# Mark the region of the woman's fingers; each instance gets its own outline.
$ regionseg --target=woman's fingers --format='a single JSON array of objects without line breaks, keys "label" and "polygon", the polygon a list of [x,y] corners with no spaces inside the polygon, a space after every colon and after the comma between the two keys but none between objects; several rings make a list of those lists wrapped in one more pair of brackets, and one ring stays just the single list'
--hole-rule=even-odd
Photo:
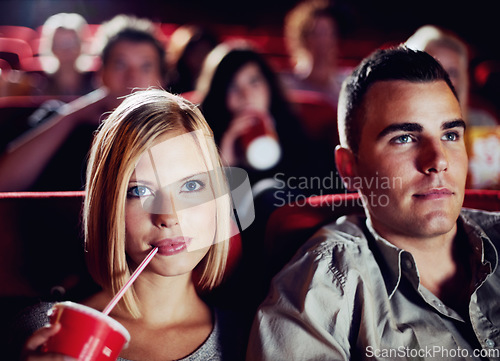
[{"label": "woman's fingers", "polygon": [[35,351],[52,336],[56,334],[60,330],[61,326],[59,323],[54,325],[48,325],[41,328],[34,332],[28,339],[25,344],[25,349],[31,351]]},{"label": "woman's fingers", "polygon": [[40,348],[48,339],[60,331],[61,327],[59,323],[54,325],[48,325],[41,328],[34,332],[32,336],[29,337],[25,344],[23,349],[22,354],[21,360],[26,361],[78,361],[71,357],[63,355],[57,354],[41,353]]}]

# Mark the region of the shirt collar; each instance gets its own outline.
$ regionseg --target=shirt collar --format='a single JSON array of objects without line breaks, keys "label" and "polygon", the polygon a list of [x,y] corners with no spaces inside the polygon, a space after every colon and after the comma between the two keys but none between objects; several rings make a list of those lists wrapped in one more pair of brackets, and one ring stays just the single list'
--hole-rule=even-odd
[{"label": "shirt collar", "polygon": [[479,262],[480,266],[486,274],[495,272],[495,271],[498,266],[498,253],[494,245],[482,228],[463,211],[458,221],[462,226],[469,240],[476,258]]},{"label": "shirt collar", "polygon": [[375,248],[372,248],[376,258],[382,258],[378,263],[379,263],[385,285],[385,286],[390,299],[398,287],[401,280],[402,272],[402,268],[401,266],[403,254],[405,251],[397,247],[385,239],[376,232],[368,216],[366,219],[366,226],[370,234],[373,238],[375,242],[372,242]]},{"label": "shirt collar", "polygon": [[[405,273],[415,288],[418,288],[419,280],[418,269],[411,253],[397,247],[378,234],[373,227],[370,218],[366,217],[366,226],[374,241],[373,243],[375,256],[381,258],[380,267],[389,299],[393,296],[401,281],[401,276]],[[479,226],[465,215],[461,214],[458,221],[462,226],[474,250],[476,258],[479,262],[482,278],[495,271],[498,261],[498,255],[496,250],[490,239]]]}]

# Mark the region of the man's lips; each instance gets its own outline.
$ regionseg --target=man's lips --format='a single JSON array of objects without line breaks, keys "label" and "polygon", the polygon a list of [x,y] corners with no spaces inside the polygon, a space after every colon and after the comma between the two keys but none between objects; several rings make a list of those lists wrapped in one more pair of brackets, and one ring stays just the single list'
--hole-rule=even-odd
[{"label": "man's lips", "polygon": [[162,255],[173,255],[185,251],[191,242],[192,239],[190,237],[186,237],[180,236],[181,237],[176,237],[164,239],[150,243],[151,247],[158,247],[158,253]]},{"label": "man's lips", "polygon": [[446,188],[434,188],[432,189],[425,190],[414,194],[413,196],[419,199],[440,199],[449,197],[455,194],[454,193],[454,192]]}]

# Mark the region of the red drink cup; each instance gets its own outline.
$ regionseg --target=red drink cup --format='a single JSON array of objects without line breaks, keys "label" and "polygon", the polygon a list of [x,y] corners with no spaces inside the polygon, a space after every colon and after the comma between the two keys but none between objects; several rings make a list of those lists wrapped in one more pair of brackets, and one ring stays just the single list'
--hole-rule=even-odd
[{"label": "red drink cup", "polygon": [[49,339],[43,346],[43,352],[49,352],[58,353],[70,356],[81,361],[115,361],[123,348],[127,347],[130,340],[130,336],[128,332],[120,323],[108,316],[92,308],[79,304],[71,302],[62,302],[57,304],[49,311],[50,323],[53,324],[60,323],[62,327],[59,332]]},{"label": "red drink cup", "polygon": [[277,164],[281,156],[281,148],[276,133],[273,129],[269,129],[260,118],[256,118],[255,124],[241,137],[240,142],[245,155],[247,163],[256,169],[261,170],[269,169]]}]

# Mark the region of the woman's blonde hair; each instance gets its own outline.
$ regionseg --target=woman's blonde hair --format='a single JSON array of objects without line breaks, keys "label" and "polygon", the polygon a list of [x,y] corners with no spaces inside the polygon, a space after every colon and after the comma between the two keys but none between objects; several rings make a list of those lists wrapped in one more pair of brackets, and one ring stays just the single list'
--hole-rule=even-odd
[{"label": "woman's blonde hair", "polygon": [[[87,171],[86,195],[83,212],[83,221],[86,251],[86,259],[89,271],[94,279],[103,289],[115,295],[131,275],[125,251],[125,206],[128,183],[139,157],[164,135],[173,131],[180,131],[202,133],[203,137],[194,137],[200,151],[206,161],[214,165],[215,172],[210,172],[212,185],[220,189],[213,190],[219,197],[216,198],[217,216],[217,230],[213,245],[196,269],[200,276],[196,286],[201,290],[209,290],[218,285],[222,280],[228,254],[230,225],[230,198],[219,196],[223,194],[230,195],[224,175],[212,132],[200,111],[190,102],[180,97],[158,89],[150,89],[134,93],[126,98],[121,104],[101,125],[96,135],[90,152]],[[140,317],[136,296],[132,287],[132,292],[127,292],[119,304],[134,317]]]}]

